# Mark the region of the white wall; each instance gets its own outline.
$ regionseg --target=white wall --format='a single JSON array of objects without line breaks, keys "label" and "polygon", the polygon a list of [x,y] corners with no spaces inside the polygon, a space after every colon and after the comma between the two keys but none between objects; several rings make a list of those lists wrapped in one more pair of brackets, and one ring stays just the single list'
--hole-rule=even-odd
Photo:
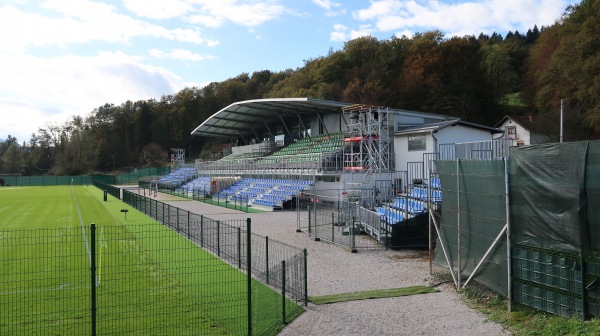
[{"label": "white wall", "polygon": [[[505,132],[505,136],[507,140],[509,137],[505,130],[507,126],[516,126],[516,139],[511,139],[511,146],[524,145],[528,145],[532,144],[531,141],[531,132],[509,118],[507,118],[501,126],[497,127]],[[522,141],[522,143],[519,142]]]},{"label": "white wall", "polygon": [[419,134],[405,135],[394,136],[395,166],[396,171],[403,171],[407,170],[407,162],[423,162],[423,153],[435,153],[438,149],[434,147],[436,145],[434,137],[437,139],[437,145],[443,144],[482,141],[487,141],[492,139],[492,135],[490,131],[466,126],[460,124],[441,129],[432,135],[429,131],[420,134],[426,136],[426,151],[408,151],[408,137]]},{"label": "white wall", "polygon": [[[468,142],[487,141],[492,139],[492,135],[489,130],[484,130],[470,127],[462,125],[457,125],[448,127],[441,130],[433,135],[438,139],[438,144],[460,143]],[[500,137],[499,133],[496,137]]]},{"label": "white wall", "polygon": [[[398,171],[407,171],[407,162],[423,162],[423,153],[430,153],[434,152],[433,145],[434,147],[434,142],[430,132],[425,133],[415,134],[408,135],[394,136],[395,170]],[[426,138],[426,150],[422,151],[408,151],[408,137],[417,135],[424,135]]]}]

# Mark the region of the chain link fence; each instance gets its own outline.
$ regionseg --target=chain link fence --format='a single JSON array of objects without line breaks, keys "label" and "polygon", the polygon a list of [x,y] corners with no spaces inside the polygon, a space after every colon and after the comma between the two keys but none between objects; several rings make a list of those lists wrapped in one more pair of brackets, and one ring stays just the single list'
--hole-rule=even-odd
[{"label": "chain link fence", "polygon": [[306,232],[316,240],[322,240],[348,247],[353,253],[360,249],[378,249],[385,248],[391,234],[391,227],[383,222],[380,215],[376,212],[367,208],[365,204],[376,204],[379,199],[372,197],[367,200],[363,198],[362,202],[348,197],[338,198],[316,195],[304,192],[297,200],[298,217],[296,230]]}]

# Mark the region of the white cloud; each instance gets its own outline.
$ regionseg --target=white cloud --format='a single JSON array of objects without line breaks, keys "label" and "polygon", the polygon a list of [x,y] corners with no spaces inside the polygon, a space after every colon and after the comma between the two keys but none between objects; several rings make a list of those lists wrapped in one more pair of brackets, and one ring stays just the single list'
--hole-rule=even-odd
[{"label": "white cloud", "polygon": [[[330,1],[332,0],[312,0],[313,3],[318,6],[326,10],[326,16],[330,17],[334,17],[343,15],[346,13],[346,9],[340,8],[342,5],[341,3]],[[333,10],[336,9],[338,10]]]},{"label": "white cloud", "polygon": [[190,2],[199,5],[196,8],[197,14],[191,15],[188,19],[189,22],[204,25],[210,27],[221,27],[226,21],[230,21],[241,26],[254,27],[279,18],[282,14],[287,12],[287,9],[277,1],[271,0],[259,1],[237,0],[222,0],[218,1],[212,0],[189,0]]},{"label": "white cloud", "polygon": [[59,14],[57,15],[44,17],[38,14],[28,13],[11,6],[0,7],[0,50],[13,52],[23,50],[30,47],[49,46],[57,46],[64,47],[71,44],[79,44],[98,41],[129,43],[132,38],[139,37],[152,37],[182,42],[213,46],[219,42],[204,38],[197,29],[169,29],[142,21],[117,13],[114,7],[84,0],[78,0],[76,6],[66,1],[50,1],[43,3],[44,7]]},{"label": "white cloud", "polygon": [[31,133],[50,122],[62,124],[75,115],[86,115],[95,108],[107,103],[119,104],[127,100],[158,98],[165,94],[174,93],[194,83],[185,83],[182,78],[163,68],[150,66],[141,62],[141,57],[127,55],[121,52],[99,53],[92,57],[85,57],[69,55],[51,58],[43,58],[22,54],[0,54],[0,96],[0,109],[2,117],[0,124],[0,139],[9,134],[17,137],[20,141],[28,139]]},{"label": "white cloud", "polygon": [[173,59],[189,61],[201,61],[207,59],[215,59],[215,56],[205,56],[183,49],[175,49],[168,52],[156,49],[150,49],[149,53],[153,56],[160,59]]},{"label": "white cloud", "polygon": [[330,0],[312,0],[312,1],[314,4],[327,10],[330,10],[335,7],[339,7],[342,5],[339,3],[337,3]]},{"label": "white cloud", "polygon": [[178,17],[185,14],[193,8],[190,4],[184,1],[177,0],[163,1],[133,0],[123,0],[125,7],[139,16],[154,19],[168,19]]},{"label": "white cloud", "polygon": [[377,0],[371,2],[368,8],[358,10],[353,13],[353,17],[357,20],[371,22],[379,32],[399,31],[395,35],[404,33],[437,29],[446,32],[446,36],[476,35],[483,32],[517,30],[525,31],[535,24],[539,26],[552,24],[558,18],[556,13],[560,13],[567,5],[566,0],[501,0],[467,1],[452,3],[434,0],[424,1]]},{"label": "white cloud", "polygon": [[375,30],[369,25],[361,25],[359,30],[351,29],[341,24],[334,24],[334,31],[330,35],[330,40],[334,42],[342,42],[360,37],[372,35]]}]

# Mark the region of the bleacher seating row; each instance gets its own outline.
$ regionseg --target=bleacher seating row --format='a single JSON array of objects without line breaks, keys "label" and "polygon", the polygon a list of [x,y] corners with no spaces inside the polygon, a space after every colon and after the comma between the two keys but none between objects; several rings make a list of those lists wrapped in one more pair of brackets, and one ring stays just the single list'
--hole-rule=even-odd
[{"label": "bleacher seating row", "polygon": [[378,213],[386,223],[392,225],[402,221],[403,219],[403,214],[400,212],[396,210],[385,207],[378,207]]},{"label": "bleacher seating row", "polygon": [[278,207],[282,207],[284,201],[292,200],[292,197],[305,190],[312,188],[313,182],[311,181],[297,180],[267,179],[244,178],[230,186],[222,190],[212,197],[220,200],[225,199],[229,201],[247,202],[249,206],[258,206],[263,209],[268,210],[272,210]]},{"label": "bleacher seating row", "polygon": [[267,164],[278,163],[293,163],[312,162],[316,160],[320,155],[341,150],[344,145],[342,132],[336,132],[334,133],[317,135],[317,136],[303,138],[298,140],[293,143],[274,152],[268,156],[261,158],[257,157],[255,153],[249,153],[229,154],[216,162],[225,163],[231,162],[242,163],[254,162]]},{"label": "bleacher seating row", "polygon": [[393,225],[407,219],[424,212],[427,211],[426,206],[429,199],[434,204],[440,203],[442,199],[442,195],[440,179],[436,177],[430,179],[429,185],[425,184],[413,186],[411,191],[402,197],[398,197],[392,202],[378,207],[377,212],[385,223]]},{"label": "bleacher seating row", "polygon": [[158,186],[161,188],[174,189],[181,186],[184,183],[195,177],[196,173],[196,168],[179,168],[162,177],[158,181]]},{"label": "bleacher seating row", "polygon": [[390,207],[406,212],[410,214],[415,214],[420,213],[425,211],[425,202],[408,198],[404,198],[400,197],[396,198],[395,202],[389,204]]},{"label": "bleacher seating row", "polygon": [[199,193],[210,194],[210,185],[211,181],[210,177],[199,177],[181,186],[178,190],[179,192],[191,194],[201,194]]}]

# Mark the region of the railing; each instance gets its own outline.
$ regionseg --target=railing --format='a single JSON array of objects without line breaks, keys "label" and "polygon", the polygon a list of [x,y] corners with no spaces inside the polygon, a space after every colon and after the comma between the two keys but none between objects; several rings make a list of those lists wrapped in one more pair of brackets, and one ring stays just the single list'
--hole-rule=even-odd
[{"label": "railing", "polygon": [[509,151],[512,141],[504,139],[496,139],[496,140],[473,142],[449,144],[439,144],[439,160],[453,160],[457,159],[478,160],[502,159],[503,157],[508,156]]},{"label": "railing", "polygon": [[199,175],[225,172],[228,174],[246,174],[253,171],[271,173],[279,171],[298,172],[328,172],[337,173],[345,171],[344,166],[343,155],[341,151],[306,154],[301,154],[281,156],[271,156],[256,158],[250,158],[227,161],[197,161],[196,166]]},{"label": "railing", "polygon": [[[223,255],[223,259],[235,265],[239,252],[222,250],[220,242],[235,241],[241,233],[240,223],[226,223],[184,210],[170,205],[123,189],[123,202],[128,204],[186,237],[197,237],[197,243],[219,256]],[[283,260],[287,260],[287,267],[295,267],[295,271],[287,271],[285,288],[288,292],[288,297],[298,302],[307,303],[306,280],[306,268],[296,263],[305,261],[306,252],[277,241],[271,240],[263,250],[253,248],[252,265],[272,265],[267,267],[252,266],[252,275],[259,279],[270,279],[270,275],[277,274],[277,269],[281,266],[277,264]],[[252,234],[254,241],[269,241],[268,238]],[[211,241],[205,241],[205,232],[209,232],[216,236]],[[272,283],[267,280],[267,284],[282,290],[284,289],[277,286],[277,282]],[[270,253],[271,249],[276,249],[278,253]],[[271,271],[271,267],[276,268]]]}]

